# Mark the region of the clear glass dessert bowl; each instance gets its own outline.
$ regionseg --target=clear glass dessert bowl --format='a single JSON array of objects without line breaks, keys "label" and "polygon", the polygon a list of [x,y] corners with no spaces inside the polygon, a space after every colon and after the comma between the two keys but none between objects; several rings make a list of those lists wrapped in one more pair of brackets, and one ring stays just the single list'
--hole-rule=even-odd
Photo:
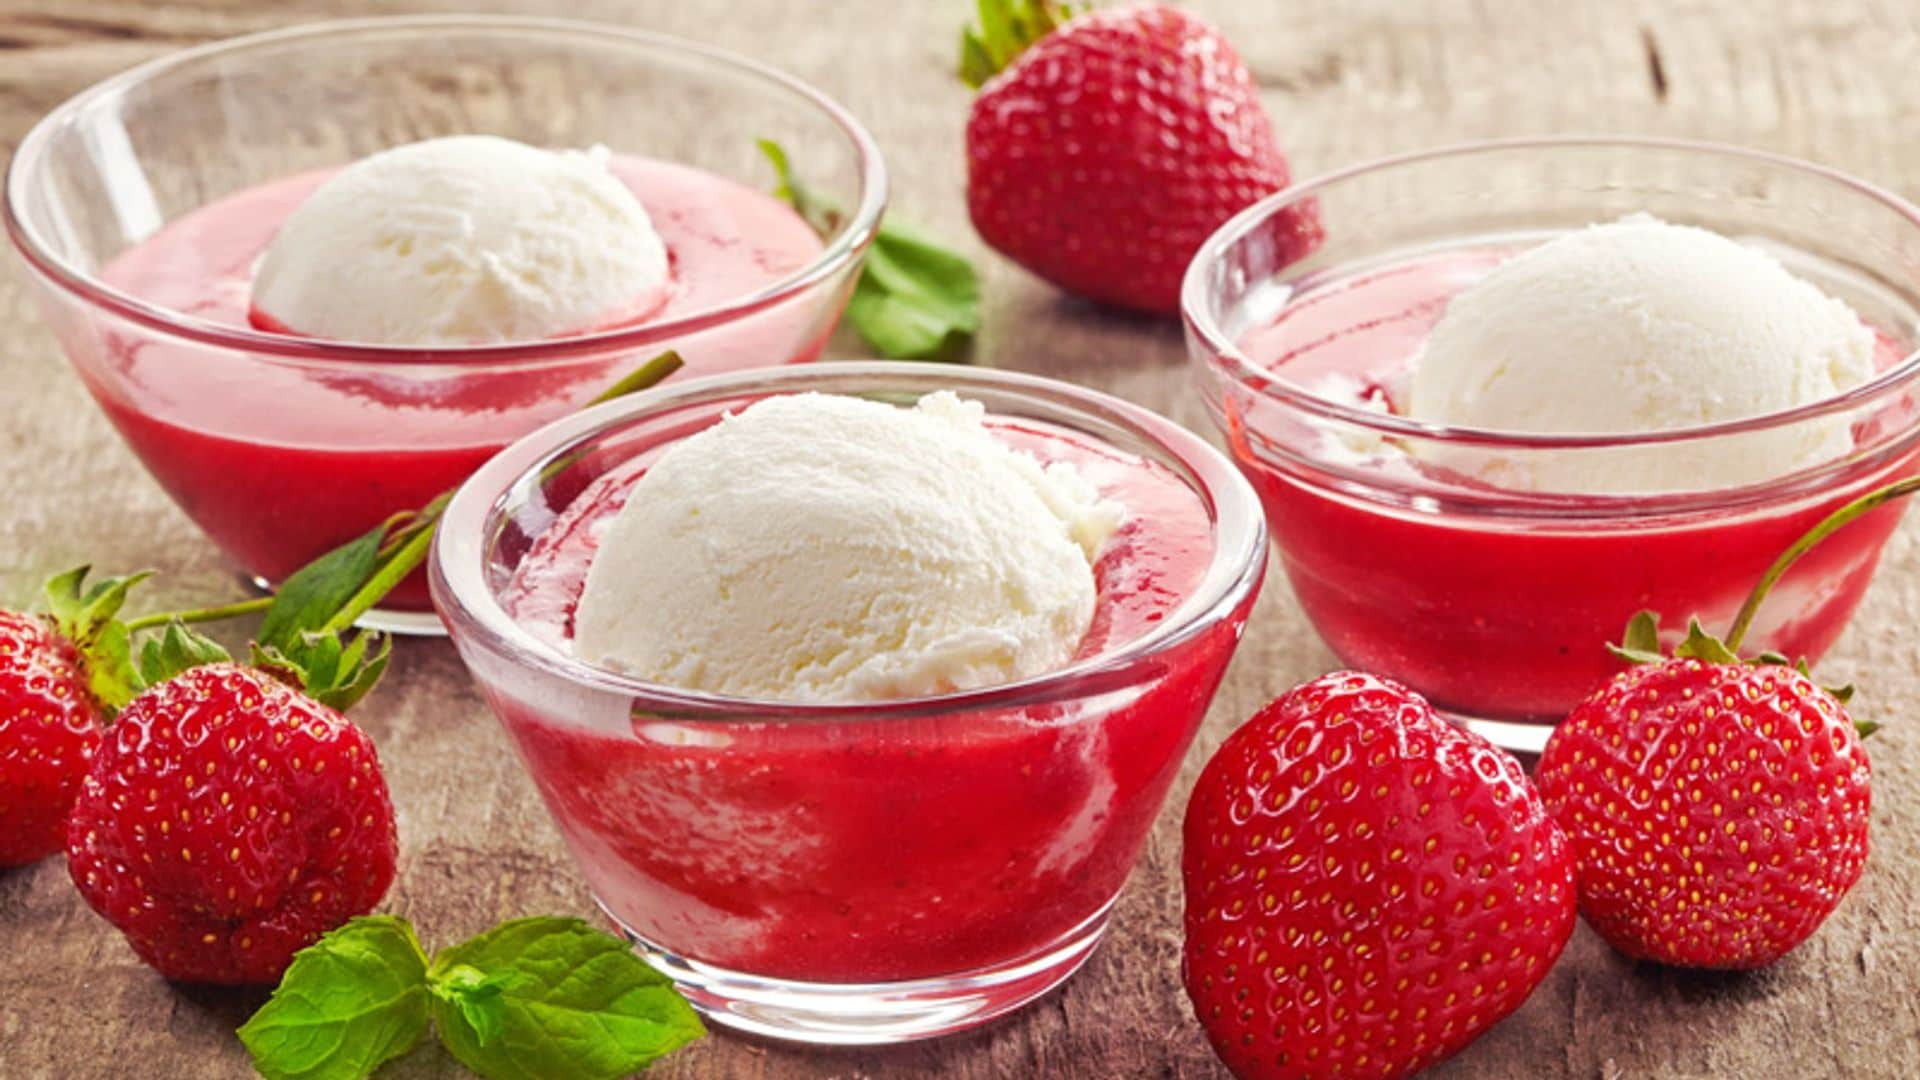
[{"label": "clear glass dessert bowl", "polygon": [[[1206,404],[1264,505],[1278,555],[1303,610],[1341,662],[1400,680],[1509,749],[1538,750],[1554,722],[1620,666],[1605,649],[1639,609],[1659,611],[1669,644],[1696,615],[1711,629],[1724,629],[1765,567],[1803,531],[1841,503],[1912,471],[1920,433],[1914,397],[1920,317],[1920,211],[1886,192],[1822,167],[1738,148],[1648,139],[1571,138],[1464,145],[1361,165],[1278,192],[1224,225],[1199,252],[1183,285],[1188,344]],[[1533,434],[1430,424],[1400,414],[1391,401],[1450,299],[1513,254],[1567,231],[1641,212],[1764,247],[1796,275],[1851,305],[1878,338],[1873,376],[1826,399],[1747,419],[1644,433]],[[1747,646],[1817,661],[1849,622],[1901,511],[1890,505],[1843,532],[1796,565],[1760,612]],[[1841,449],[1811,464],[1794,463],[1754,482],[1717,486],[1691,477],[1652,493],[1597,492],[1581,482],[1503,482],[1503,477],[1619,476],[1621,464],[1655,452],[1682,461],[1753,452],[1799,438],[1838,438]],[[1309,256],[1285,264],[1303,229],[1319,237]],[[1483,472],[1449,467],[1464,460],[1499,464]]]},{"label": "clear glass dessert bowl", "polygon": [[[247,37],[175,54],[101,82],[54,110],[23,139],[9,166],[5,204],[8,232],[32,274],[47,321],[95,399],[159,483],[250,578],[268,586],[314,556],[450,489],[506,443],[579,406],[646,360],[673,349],[692,375],[814,359],[838,318],[886,202],[886,175],[873,140],[841,106],[786,75],[708,47],[610,26],[524,18],[458,16],[396,18],[322,24]],[[781,209],[767,192],[774,178],[755,140],[777,140],[812,190],[844,210],[835,232],[730,291],[728,278],[636,325],[529,343],[428,349],[315,340],[265,332],[248,323],[245,279],[281,216],[328,173],[384,148],[447,134],[495,134],[545,148],[610,147],[617,173],[643,196],[679,267],[672,230],[744,228]],[[393,593],[378,626],[437,633],[421,575]]]},{"label": "clear glass dessert bowl", "polygon": [[[1255,494],[1228,461],[1196,435],[1139,407],[1068,384],[1008,372],[888,363],[836,363],[731,374],[662,387],[585,411],[529,435],[480,468],[449,504],[430,563],[433,593],[455,643],[510,736],[598,901],[652,962],[719,1024],[816,1044],[886,1043],[959,1031],[1023,1005],[1072,974],[1093,949],[1240,636],[1264,573],[1266,536]],[[1121,505],[1146,490],[1094,566],[1102,604],[1076,658],[1062,669],[1002,686],[877,704],[803,704],[713,696],[646,683],[582,662],[569,647],[573,591],[529,587],[531,567],[576,541],[667,446],[768,395],[816,390],[904,405],[941,389],[984,404],[991,431],[1048,461],[1069,460]],[[1161,544],[1175,515],[1197,524]]]}]

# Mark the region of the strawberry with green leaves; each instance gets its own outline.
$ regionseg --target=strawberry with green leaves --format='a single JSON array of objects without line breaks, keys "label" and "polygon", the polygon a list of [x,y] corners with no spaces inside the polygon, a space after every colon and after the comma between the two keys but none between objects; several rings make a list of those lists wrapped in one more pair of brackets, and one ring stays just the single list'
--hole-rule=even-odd
[{"label": "strawberry with green leaves", "polygon": [[1884,502],[1920,490],[1920,480],[1904,480],[1835,510],[1779,557],[1751,592],[1723,642],[1695,622],[1671,655],[1663,654],[1654,612],[1636,615],[1616,653],[1634,665],[1577,706],[1548,739],[1537,770],[1547,807],[1568,834],[1578,866],[1580,910],[1590,925],[1615,948],[1631,957],[1686,967],[1748,969],[1770,964],[1803,942],[1830,916],[1863,872],[1869,849],[1871,768],[1861,740],[1873,727],[1854,723],[1845,709],[1853,688],[1829,691],[1777,653],[1744,660],[1737,652],[1762,602],[1793,562],[1823,539]]},{"label": "strawberry with green leaves", "polygon": [[[1185,269],[1204,240],[1236,212],[1289,183],[1289,171],[1246,65],[1219,32],[1190,12],[1150,2],[1094,11],[1049,0],[978,0],[978,23],[962,39],[961,77],[978,89],[966,127],[967,200],[974,227],[987,243],[1030,271],[1070,292],[1104,303],[1156,314],[1176,313]],[[1284,265],[1311,251],[1321,233],[1310,210],[1276,216],[1272,229],[1274,265]]]},{"label": "strawberry with green leaves", "polygon": [[128,656],[128,631],[116,617],[129,589],[145,575],[111,578],[85,588],[86,566],[54,578],[46,587],[47,615],[0,611],[0,867],[25,865],[61,849],[66,833],[66,821],[97,746],[106,720],[133,695],[135,682]]},{"label": "strawberry with green leaves", "polygon": [[390,643],[366,632],[343,644],[339,632],[418,561],[408,554],[426,529],[416,525],[383,563],[385,526],[323,558],[286,581],[264,620],[252,665],[235,664],[221,646],[175,621],[142,649],[137,676],[146,687],[125,705],[97,750],[66,829],[69,872],[85,900],[124,934],[134,951],[167,979],[218,984],[269,984],[282,974],[294,953],[347,919],[373,909],[394,878],[398,848],[393,811],[372,741],[340,713],[370,689],[386,665]]}]

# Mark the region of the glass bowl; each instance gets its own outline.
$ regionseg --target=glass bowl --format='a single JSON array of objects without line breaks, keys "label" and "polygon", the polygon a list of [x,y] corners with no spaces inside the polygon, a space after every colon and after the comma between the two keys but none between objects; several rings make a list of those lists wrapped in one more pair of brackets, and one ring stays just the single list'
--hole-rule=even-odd
[{"label": "glass bowl", "polygon": [[[320,553],[450,489],[506,443],[579,406],[649,358],[674,349],[694,374],[814,359],[839,316],[886,201],[886,175],[873,140],[838,104],[782,73],[704,46],[611,26],[536,19],[457,16],[391,18],[321,24],[236,39],[163,58],[102,82],[55,109],[28,134],[11,160],[4,203],[9,234],[31,271],[46,318],[87,388],[147,468],[193,520],[256,582],[267,587]],[[546,147],[598,146],[692,167],[740,187],[767,190],[773,180],[755,139],[778,140],[812,190],[844,211],[813,261],[749,293],[626,328],[524,344],[425,349],[358,345],[281,336],[157,304],[114,283],[116,262],[194,212],[276,180],[320,175],[389,146],[455,133],[495,134]],[[437,633],[422,574],[397,589],[374,626]],[[180,273],[214,273],[219,267],[181,266]]]},{"label": "glass bowl", "polygon": [[[430,563],[434,595],[456,645],[512,739],[598,901],[644,953],[717,1023],[769,1036],[831,1045],[894,1042],[963,1030],[1020,1006],[1071,975],[1094,947],[1239,638],[1264,572],[1266,535],[1254,493],[1225,458],[1194,434],[1135,405],[1061,382],[997,371],[883,363],[831,364],[724,375],[655,389],[566,418],[519,441],[474,473],[448,506]],[[598,477],[636,475],[661,448],[768,394],[816,391],[904,403],[949,388],[1027,433],[1143,460],[1195,495],[1210,524],[1210,546],[1193,566],[1196,585],[1147,631],[1049,674],[988,689],[898,702],[802,705],[677,691],[582,664],[556,639],[518,621],[515,574],[533,544]]]},{"label": "glass bowl", "polygon": [[[1605,649],[1638,609],[1655,609],[1670,644],[1696,615],[1712,630],[1724,628],[1761,572],[1799,534],[1841,503],[1914,470],[1916,335],[1920,319],[1920,212],[1892,195],[1824,168],[1738,148],[1649,139],[1573,138],[1469,144],[1362,165],[1279,192],[1229,221],[1200,250],[1183,283],[1187,338],[1207,406],[1263,501],[1278,553],[1301,607],[1341,662],[1400,680],[1508,749],[1538,750],[1558,718],[1620,667]],[[1541,435],[1430,425],[1379,407],[1452,296],[1513,253],[1561,232],[1639,212],[1710,229],[1767,248],[1799,275],[1850,303],[1880,335],[1877,376],[1828,400],[1748,420],[1642,434]],[[1901,511],[1880,509],[1801,560],[1763,608],[1745,646],[1818,660],[1848,623]],[[1631,455],[1756,454],[1773,439],[1829,436],[1852,446],[1828,459],[1728,488],[1687,481],[1654,493],[1602,493],[1568,478],[1535,489],[1478,478],[1502,475],[1614,476]],[[1285,264],[1301,219],[1318,222],[1319,242],[1307,257]],[[1499,470],[1463,475],[1436,462],[1498,462]]]}]

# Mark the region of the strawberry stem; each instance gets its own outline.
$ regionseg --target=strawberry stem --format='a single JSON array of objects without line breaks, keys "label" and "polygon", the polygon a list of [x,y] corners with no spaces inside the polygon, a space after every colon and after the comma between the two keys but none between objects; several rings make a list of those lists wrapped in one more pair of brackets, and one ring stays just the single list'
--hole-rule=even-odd
[{"label": "strawberry stem", "polygon": [[1795,562],[1823,540],[1860,517],[1884,504],[1920,491],[1920,475],[1893,483],[1867,494],[1839,508],[1810,529],[1783,552],[1760,578],[1738,612],[1725,639],[1725,647],[1736,652],[1766,596]]},{"label": "strawberry stem", "polygon": [[339,632],[346,629],[373,607],[424,561],[437,528],[438,518],[436,513],[431,520],[419,519],[410,538],[390,556],[352,597],[321,626],[320,633]]},{"label": "strawberry stem", "polygon": [[171,612],[158,612],[127,620],[125,626],[129,633],[162,626],[175,621],[187,624],[218,621],[264,611],[272,605],[274,598],[270,595],[230,604]]}]

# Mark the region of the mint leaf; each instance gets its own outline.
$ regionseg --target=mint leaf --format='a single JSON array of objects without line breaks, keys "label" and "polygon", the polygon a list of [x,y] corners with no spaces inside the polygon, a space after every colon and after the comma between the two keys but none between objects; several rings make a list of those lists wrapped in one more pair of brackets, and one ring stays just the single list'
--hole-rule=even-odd
[{"label": "mint leaf", "polygon": [[302,633],[321,629],[334,614],[370,580],[378,566],[382,543],[389,526],[384,522],[367,533],[323,555],[294,572],[279,587],[256,635],[262,645],[286,650],[299,644]]},{"label": "mint leaf", "polygon": [[269,1080],[357,1080],[413,1047],[429,1024],[425,954],[407,921],[393,916],[368,916],[352,919],[297,954],[272,998],[237,1031],[258,1072]]},{"label": "mint leaf", "polygon": [[[847,307],[847,319],[862,338],[882,356],[898,359],[950,359],[957,356],[980,325],[978,274],[964,256],[944,247],[924,232],[889,218],[881,222]],[[843,214],[837,207],[813,194],[795,178],[786,151],[772,140],[760,139],[757,144],[774,168],[777,180],[774,194],[788,203],[823,236],[836,230]]]},{"label": "mint leaf", "polygon": [[560,1075],[575,1080],[614,1080],[701,1036],[705,1031],[689,1005],[623,941],[573,918],[532,918],[512,921],[437,955],[428,971],[433,1019],[446,1048],[468,1068],[490,1080],[539,1080]]},{"label": "mint leaf", "polygon": [[220,644],[190,628],[176,618],[168,624],[160,636],[146,640],[140,656],[139,675],[145,686],[159,684],[191,668],[230,660],[231,656]]},{"label": "mint leaf", "polygon": [[903,225],[884,222],[875,240],[847,308],[847,316],[858,332],[883,355],[895,358],[920,359],[953,357],[980,327],[979,282],[972,265],[961,255],[943,247],[922,232]]}]

